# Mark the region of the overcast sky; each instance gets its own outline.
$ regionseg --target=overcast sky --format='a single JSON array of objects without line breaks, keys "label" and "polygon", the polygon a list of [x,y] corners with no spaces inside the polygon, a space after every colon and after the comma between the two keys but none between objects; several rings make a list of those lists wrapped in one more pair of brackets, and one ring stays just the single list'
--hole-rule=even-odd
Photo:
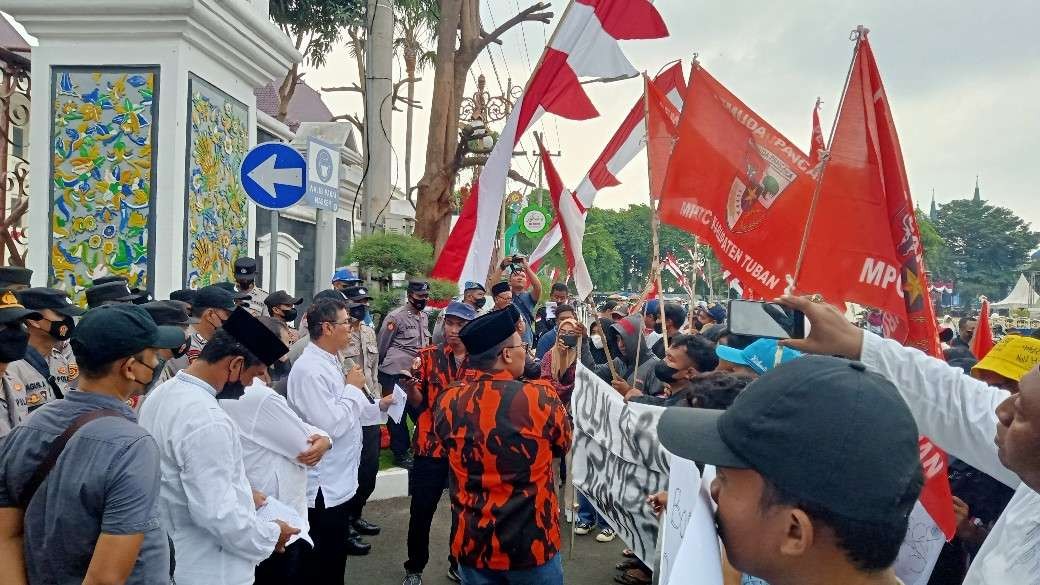
[{"label": "overcast sky", "polygon": [[[1040,230],[1040,188],[1034,175],[1040,144],[1040,47],[1035,30],[1040,4],[1025,0],[944,2],[936,1],[795,1],[791,2],[658,0],[657,4],[672,34],[663,40],[624,42],[624,49],[635,67],[653,74],[666,62],[682,57],[687,68],[693,52],[711,73],[794,142],[807,151],[813,103],[818,95],[824,100],[822,117],[825,134],[829,131],[851,56],[850,30],[862,23],[871,29],[870,36],[896,120],[915,201],[927,210],[933,188],[938,203],[970,196],[978,174],[983,198],[1014,210]],[[552,148],[563,151],[557,165],[566,184],[574,188],[641,92],[639,79],[585,86],[602,116],[582,123],[545,116],[541,125]],[[553,25],[527,24],[504,36],[504,45],[482,55],[472,73],[484,73],[492,90],[498,89],[494,68],[504,86],[508,73],[519,86],[527,80],[566,2],[555,0]],[[596,206],[619,207],[648,200],[645,159],[638,157],[620,177],[622,185],[600,192]],[[347,84],[357,78],[345,50],[340,47],[321,70],[310,69],[306,78],[312,86]],[[517,0],[482,0],[482,15],[488,30],[530,3]],[[413,162],[413,183],[422,173],[428,120],[425,109],[417,112]],[[394,117],[396,184],[403,187],[404,114]],[[325,94],[334,113],[359,112],[361,101],[352,94]],[[426,71],[417,94],[427,107],[434,72]],[[532,162],[516,158],[514,167],[526,175]],[[535,145],[529,134],[522,142],[529,150]]]}]

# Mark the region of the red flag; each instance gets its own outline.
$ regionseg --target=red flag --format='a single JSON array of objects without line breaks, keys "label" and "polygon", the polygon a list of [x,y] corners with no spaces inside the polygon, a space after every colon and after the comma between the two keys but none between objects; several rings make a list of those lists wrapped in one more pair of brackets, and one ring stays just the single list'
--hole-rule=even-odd
[{"label": "red flag", "polygon": [[644,75],[645,109],[647,136],[647,149],[648,169],[650,180],[650,196],[656,201],[659,197],[677,137],[677,128],[680,115],[679,111],[658,87]]},{"label": "red flag", "polygon": [[994,345],[992,330],[990,323],[990,305],[988,300],[984,296],[980,310],[980,314],[971,344],[971,351],[980,361],[991,350]]},{"label": "red flag", "polygon": [[812,119],[812,131],[809,154],[810,156],[809,164],[815,170],[821,158],[821,151],[826,149],[825,139],[821,127],[819,117],[819,111],[822,101],[818,97],[813,110]]},{"label": "red flag", "polygon": [[561,227],[564,246],[564,253],[569,273],[574,276],[578,298],[584,300],[592,293],[593,286],[584,257],[582,248],[585,225],[585,216],[571,192],[563,187],[562,181],[540,139],[537,139],[541,158],[554,209],[555,216]]},{"label": "red flag", "polygon": [[672,154],[660,199],[659,215],[662,221],[676,226],[704,239],[714,249],[721,264],[746,286],[753,286],[758,293],[771,298],[784,294],[787,274],[793,274],[799,247],[798,231],[805,223],[815,180],[811,177],[808,157],[732,94],[700,66],[693,69],[678,129],[679,137]]}]

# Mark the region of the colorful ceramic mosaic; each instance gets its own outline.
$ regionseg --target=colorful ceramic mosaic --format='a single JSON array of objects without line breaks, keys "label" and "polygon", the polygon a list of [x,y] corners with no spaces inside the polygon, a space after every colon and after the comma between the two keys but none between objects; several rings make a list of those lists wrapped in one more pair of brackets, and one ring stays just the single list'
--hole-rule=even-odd
[{"label": "colorful ceramic mosaic", "polygon": [[127,278],[131,287],[149,288],[154,247],[152,231],[153,173],[157,95],[155,84],[159,70],[140,68],[90,70],[83,68],[54,68],[53,75],[51,145],[52,149],[51,190],[50,285],[66,290],[78,301],[82,302],[82,291],[96,278],[113,274]]},{"label": "colorful ceramic mosaic", "polygon": [[193,74],[189,79],[189,117],[186,214],[185,285],[194,288],[231,280],[233,263],[237,257],[247,254],[248,234],[248,201],[238,177],[239,167],[249,147],[248,112],[246,106]]}]

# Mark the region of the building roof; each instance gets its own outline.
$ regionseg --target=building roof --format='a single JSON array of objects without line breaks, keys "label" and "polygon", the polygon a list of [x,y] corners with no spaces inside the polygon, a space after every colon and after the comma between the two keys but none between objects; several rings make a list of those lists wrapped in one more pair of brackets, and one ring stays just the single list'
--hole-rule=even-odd
[{"label": "building roof", "polygon": [[6,49],[13,52],[22,54],[27,57],[32,48],[25,39],[4,16],[0,15],[0,48]]},{"label": "building roof", "polygon": [[[333,114],[322,100],[320,94],[305,83],[301,81],[298,85],[290,103],[287,117],[285,121],[291,130],[296,131],[301,122],[328,122],[332,120]],[[279,99],[277,81],[264,87],[254,90],[258,109],[272,116],[277,118],[279,106]]]}]

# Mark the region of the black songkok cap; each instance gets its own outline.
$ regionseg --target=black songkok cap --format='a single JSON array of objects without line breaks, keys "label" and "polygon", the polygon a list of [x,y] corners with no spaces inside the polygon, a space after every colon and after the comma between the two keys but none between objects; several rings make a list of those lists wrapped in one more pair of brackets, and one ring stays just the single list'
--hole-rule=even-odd
[{"label": "black songkok cap", "polygon": [[244,308],[236,308],[221,328],[268,366],[274,364],[289,351],[280,338]]},{"label": "black songkok cap", "polygon": [[482,353],[510,338],[517,330],[517,323],[521,316],[516,306],[510,305],[504,309],[488,313],[471,321],[462,328],[459,335],[468,353],[472,355]]},{"label": "black songkok cap", "polygon": [[491,287],[492,296],[496,296],[502,293],[510,290],[510,286],[508,282],[503,281],[495,284]]}]

